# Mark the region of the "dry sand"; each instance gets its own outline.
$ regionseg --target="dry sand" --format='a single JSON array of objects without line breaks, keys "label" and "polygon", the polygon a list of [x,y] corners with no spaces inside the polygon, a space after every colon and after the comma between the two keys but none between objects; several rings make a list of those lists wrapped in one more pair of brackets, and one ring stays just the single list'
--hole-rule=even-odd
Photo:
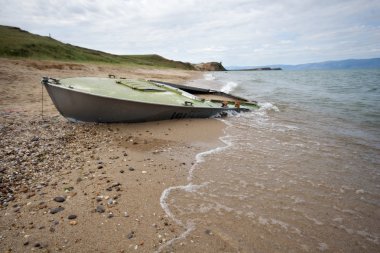
[{"label": "dry sand", "polygon": [[[110,74],[125,77],[141,77],[182,83],[198,77],[201,73],[190,71],[139,69],[101,65],[63,63],[55,62],[0,59],[0,210],[0,252],[28,252],[32,251],[53,252],[154,252],[167,241],[183,233],[183,228],[167,217],[160,205],[160,196],[165,189],[171,186],[185,184],[188,173],[196,154],[220,145],[218,138],[222,133],[224,126],[221,122],[212,119],[163,121],[138,124],[90,124],[70,123],[59,114],[44,89],[44,119],[41,118],[41,77],[99,76],[104,77]],[[175,252],[188,251],[190,245],[182,244],[185,248],[177,248]],[[200,238],[190,236],[190,241],[196,241]],[[164,247],[161,251],[165,252],[170,249]]]}]

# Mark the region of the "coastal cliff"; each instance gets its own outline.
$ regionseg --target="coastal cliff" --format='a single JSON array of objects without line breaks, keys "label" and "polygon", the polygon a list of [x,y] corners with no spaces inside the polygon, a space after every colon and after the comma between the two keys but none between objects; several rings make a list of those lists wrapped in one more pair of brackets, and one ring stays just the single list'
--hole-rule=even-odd
[{"label": "coastal cliff", "polygon": [[221,62],[209,62],[205,63],[193,64],[193,66],[196,70],[203,71],[226,71],[226,70],[222,64]]}]

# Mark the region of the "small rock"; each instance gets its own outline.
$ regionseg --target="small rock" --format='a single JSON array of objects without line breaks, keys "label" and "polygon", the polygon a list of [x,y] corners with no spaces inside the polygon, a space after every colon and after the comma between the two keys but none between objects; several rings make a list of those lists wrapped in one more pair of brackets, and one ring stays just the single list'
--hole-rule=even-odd
[{"label": "small rock", "polygon": [[64,208],[59,206],[59,207],[54,208],[50,209],[50,213],[53,214],[60,212],[64,210]]},{"label": "small rock", "polygon": [[45,202],[41,202],[38,204],[38,208],[41,209],[47,208],[47,204]]},{"label": "small rock", "polygon": [[40,243],[36,243],[35,242],[34,247],[38,248],[42,246],[41,245]]},{"label": "small rock", "polygon": [[110,206],[118,203],[117,202],[117,201],[111,198],[107,201],[107,204]]},{"label": "small rock", "polygon": [[124,173],[124,170],[120,170],[120,173]]},{"label": "small rock", "polygon": [[146,174],[148,172],[146,171],[142,171],[142,174]]},{"label": "small rock", "polygon": [[102,165],[98,165],[97,169],[102,169],[104,167]]},{"label": "small rock", "polygon": [[114,216],[115,215],[111,212],[106,216],[109,218],[113,218]]},{"label": "small rock", "polygon": [[68,216],[68,219],[72,220],[77,218],[77,216],[78,215],[72,214]]},{"label": "small rock", "polygon": [[26,241],[22,244],[25,246],[29,245],[29,241]]},{"label": "small rock", "polygon": [[110,186],[112,187],[116,187],[122,185],[118,182],[114,183]]},{"label": "small rock", "polygon": [[34,192],[30,192],[32,193],[28,193],[26,197],[28,199],[36,195],[35,194]]},{"label": "small rock", "polygon": [[133,231],[131,231],[127,236],[128,239],[132,239],[134,236],[135,232]]},{"label": "small rock", "polygon": [[34,142],[39,141],[39,137],[38,136],[34,136],[31,140],[31,142]]},{"label": "small rock", "polygon": [[135,169],[133,167],[129,167],[129,171],[134,171]]},{"label": "small rock", "polygon": [[105,207],[101,205],[100,205],[96,207],[96,212],[100,213],[104,213],[105,211]]},{"label": "small rock", "polygon": [[58,196],[54,198],[54,201],[59,202],[60,202],[60,203],[65,201],[65,198],[62,196]]},{"label": "small rock", "polygon": [[71,225],[77,225],[78,222],[75,220],[73,220],[68,223]]},{"label": "small rock", "polygon": [[65,192],[69,192],[73,190],[75,188],[71,186],[68,187],[65,187],[64,190]]}]

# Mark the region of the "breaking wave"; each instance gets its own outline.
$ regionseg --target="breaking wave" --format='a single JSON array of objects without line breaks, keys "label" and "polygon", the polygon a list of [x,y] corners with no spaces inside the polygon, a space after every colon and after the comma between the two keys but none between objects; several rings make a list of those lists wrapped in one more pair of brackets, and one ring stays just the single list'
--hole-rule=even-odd
[{"label": "breaking wave", "polygon": [[228,81],[221,89],[222,92],[229,93],[235,89],[238,85],[236,82]]},{"label": "breaking wave", "polygon": [[212,81],[216,79],[216,78],[213,74],[209,73],[205,73],[207,74],[204,74],[204,79],[208,81]]}]

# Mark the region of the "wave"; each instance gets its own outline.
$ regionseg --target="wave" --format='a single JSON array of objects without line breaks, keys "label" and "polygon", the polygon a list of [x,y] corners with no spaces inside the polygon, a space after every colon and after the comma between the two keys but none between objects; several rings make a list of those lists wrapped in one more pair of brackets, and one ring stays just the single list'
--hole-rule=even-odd
[{"label": "wave", "polygon": [[232,81],[228,81],[221,89],[222,92],[229,93],[235,89],[238,85],[237,83]]},{"label": "wave", "polygon": [[208,81],[212,81],[216,79],[216,78],[213,74],[209,73],[205,73],[207,74],[204,74],[204,79]]},{"label": "wave", "polygon": [[277,106],[274,105],[268,102],[259,102],[258,105],[260,106],[259,111],[263,112],[264,111],[273,111],[278,112],[280,111]]}]

